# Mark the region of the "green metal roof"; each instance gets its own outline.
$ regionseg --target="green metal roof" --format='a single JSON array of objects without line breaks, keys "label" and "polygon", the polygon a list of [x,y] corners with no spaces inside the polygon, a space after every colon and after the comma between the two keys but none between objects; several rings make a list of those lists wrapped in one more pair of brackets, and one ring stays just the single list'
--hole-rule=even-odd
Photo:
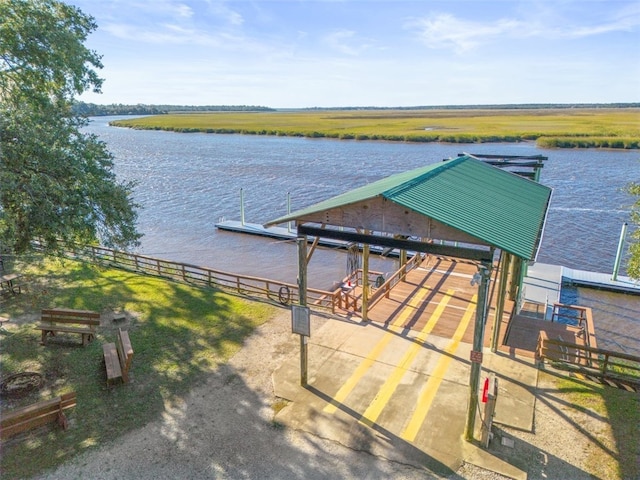
[{"label": "green metal roof", "polygon": [[270,222],[271,225],[294,220],[302,220],[308,215],[336,208],[340,208],[379,196],[411,210],[471,235],[488,244],[528,260],[534,260],[539,248],[551,194],[550,188],[512,173],[487,164],[469,156],[463,156],[454,159],[394,175],[316,204]]}]

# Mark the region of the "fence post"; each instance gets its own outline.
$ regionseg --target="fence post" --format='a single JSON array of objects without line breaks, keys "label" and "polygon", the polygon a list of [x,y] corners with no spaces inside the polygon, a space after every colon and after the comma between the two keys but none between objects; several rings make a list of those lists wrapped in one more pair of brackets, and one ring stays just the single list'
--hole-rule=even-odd
[{"label": "fence post", "polygon": [[602,365],[602,373],[605,374],[606,374],[607,368],[608,366],[609,356],[608,354],[604,354],[605,360],[604,358],[604,362]]}]

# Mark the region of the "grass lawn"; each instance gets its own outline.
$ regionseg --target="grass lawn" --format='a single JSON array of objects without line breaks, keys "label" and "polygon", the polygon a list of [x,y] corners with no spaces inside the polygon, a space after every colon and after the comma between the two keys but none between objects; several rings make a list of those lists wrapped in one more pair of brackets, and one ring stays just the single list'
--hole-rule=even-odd
[{"label": "grass lawn", "polygon": [[306,110],[263,112],[222,112],[171,114],[119,120],[112,125],[141,129],[167,130],[180,132],[229,133],[365,140],[465,143],[509,142],[533,140],[542,148],[613,148],[640,149],[640,108],[600,108],[550,109],[495,109],[392,110]]},{"label": "grass lawn", "polygon": [[601,431],[589,431],[588,434],[594,436],[591,448],[584,452],[589,472],[593,472],[599,479],[640,479],[640,394],[576,378],[558,376],[554,381],[557,391],[572,409],[585,412],[606,419],[609,429]]},{"label": "grass lawn", "polygon": [[[157,278],[114,269],[106,269],[73,261],[41,260],[21,268],[32,279],[29,291],[5,301],[0,307],[0,312],[17,320],[10,330],[0,331],[0,358],[3,376],[24,371],[38,372],[45,378],[45,385],[40,391],[19,399],[0,399],[2,410],[18,407],[74,390],[77,394],[77,406],[67,411],[71,427],[65,432],[55,426],[23,434],[3,444],[0,465],[0,476],[4,479],[25,478],[65,462],[75,455],[144,425],[159,417],[166,403],[185,395],[196,382],[232,356],[255,327],[269,319],[277,310],[272,306],[235,297],[210,288],[198,288]],[[106,317],[113,311],[125,311],[127,318],[123,326],[104,319],[95,340],[86,347],[81,346],[79,335],[65,335],[50,341],[46,347],[40,345],[40,331],[34,329],[40,309],[54,306],[99,311]],[[118,326],[128,329],[134,351],[130,383],[107,389],[101,344],[114,341]]]}]

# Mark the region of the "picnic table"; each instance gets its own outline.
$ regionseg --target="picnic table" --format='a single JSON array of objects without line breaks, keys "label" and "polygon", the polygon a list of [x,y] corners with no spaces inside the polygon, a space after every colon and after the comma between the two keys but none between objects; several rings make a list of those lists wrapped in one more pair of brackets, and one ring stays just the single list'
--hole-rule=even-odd
[{"label": "picnic table", "polygon": [[5,294],[16,294],[21,293],[21,286],[19,282],[23,275],[15,272],[6,274],[0,276],[0,293]]}]

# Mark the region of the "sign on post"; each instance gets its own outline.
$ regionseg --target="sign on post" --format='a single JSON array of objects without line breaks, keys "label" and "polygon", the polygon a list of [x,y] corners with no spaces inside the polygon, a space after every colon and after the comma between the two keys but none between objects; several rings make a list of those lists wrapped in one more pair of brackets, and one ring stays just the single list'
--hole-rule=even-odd
[{"label": "sign on post", "polygon": [[470,361],[473,363],[481,364],[483,360],[483,352],[479,351],[472,350],[470,353]]},{"label": "sign on post", "polygon": [[306,337],[310,337],[310,311],[309,307],[298,305],[292,305],[292,333],[302,335]]}]

